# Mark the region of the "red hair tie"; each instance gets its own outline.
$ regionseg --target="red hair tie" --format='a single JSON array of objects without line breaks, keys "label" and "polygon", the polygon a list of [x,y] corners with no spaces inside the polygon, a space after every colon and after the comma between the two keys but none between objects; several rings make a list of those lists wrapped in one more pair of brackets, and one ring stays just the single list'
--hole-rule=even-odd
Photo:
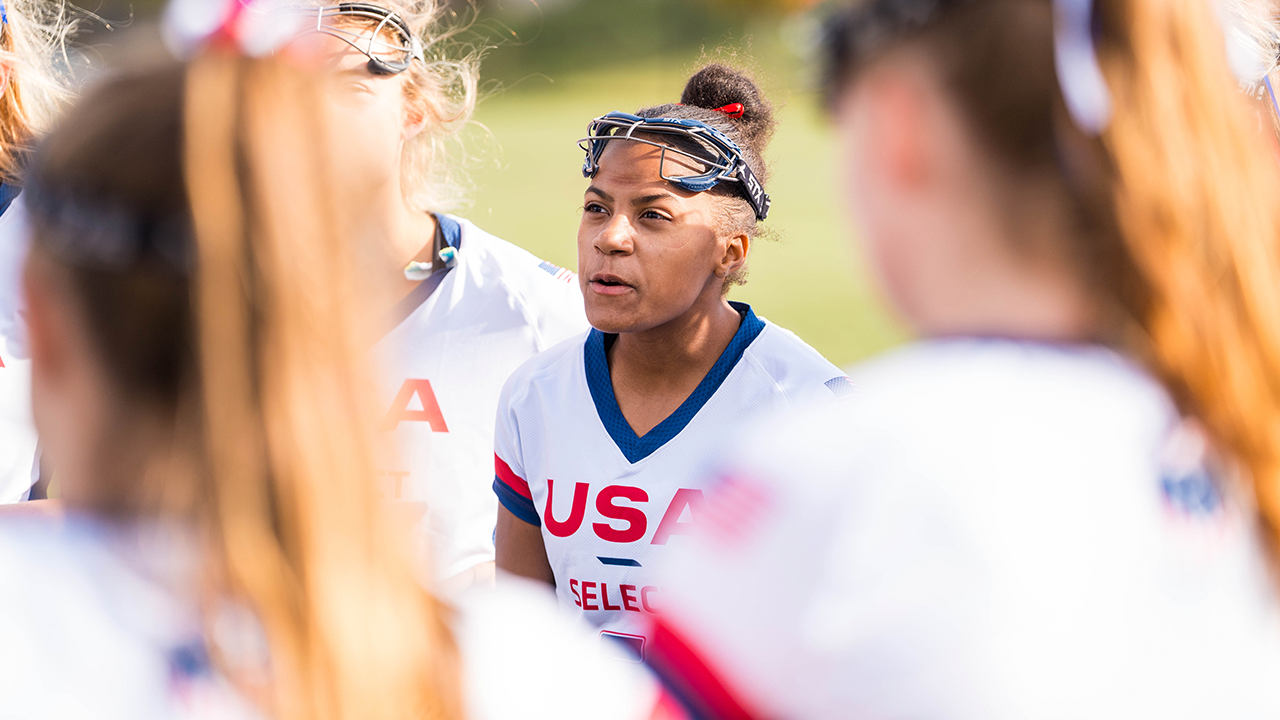
[{"label": "red hair tie", "polygon": [[743,103],[731,103],[715,109],[715,111],[723,113],[734,119],[738,119],[743,116],[745,109]]}]

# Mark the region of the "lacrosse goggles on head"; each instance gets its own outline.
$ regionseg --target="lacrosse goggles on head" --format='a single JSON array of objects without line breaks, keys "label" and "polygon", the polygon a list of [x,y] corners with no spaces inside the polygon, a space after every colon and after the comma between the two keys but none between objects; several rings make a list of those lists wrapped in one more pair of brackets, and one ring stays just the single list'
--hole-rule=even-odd
[{"label": "lacrosse goggles on head", "polygon": [[[422,43],[403,19],[390,9],[372,3],[346,2],[313,8],[297,6],[290,9],[315,19],[315,24],[303,31],[328,35],[339,39],[369,58],[368,69],[376,75],[395,75],[405,71],[413,60],[426,61]],[[355,21],[356,27],[347,26],[349,21]]]},{"label": "lacrosse goggles on head", "polygon": [[[662,179],[683,190],[698,193],[707,191],[724,181],[740,182],[758,220],[764,220],[769,212],[771,200],[743,157],[742,149],[725,134],[698,120],[667,118],[645,118],[621,112],[612,112],[595,119],[588,125],[588,136],[579,140],[579,147],[587,154],[582,168],[584,177],[593,178],[600,168],[599,160],[609,140],[626,140],[650,145],[661,150],[659,173]],[[690,159],[706,170],[698,174],[679,176],[667,175],[665,161],[668,151]],[[702,151],[697,154],[649,138],[662,135],[677,136],[691,140]]]}]

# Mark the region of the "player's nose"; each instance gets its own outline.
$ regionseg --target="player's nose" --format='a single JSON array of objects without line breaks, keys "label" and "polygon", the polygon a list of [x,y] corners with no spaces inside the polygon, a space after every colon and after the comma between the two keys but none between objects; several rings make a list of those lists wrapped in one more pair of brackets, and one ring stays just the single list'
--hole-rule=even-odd
[{"label": "player's nose", "polygon": [[634,249],[635,231],[629,219],[622,213],[616,213],[602,229],[596,238],[594,245],[601,252],[605,254],[630,254]]}]

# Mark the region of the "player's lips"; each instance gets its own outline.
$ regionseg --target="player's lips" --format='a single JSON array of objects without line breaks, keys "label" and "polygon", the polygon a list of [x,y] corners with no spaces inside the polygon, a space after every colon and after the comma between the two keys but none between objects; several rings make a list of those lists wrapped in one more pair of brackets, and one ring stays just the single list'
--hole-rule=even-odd
[{"label": "player's lips", "polygon": [[595,292],[604,295],[621,295],[634,290],[633,286],[627,283],[617,276],[607,273],[597,273],[590,276],[589,283],[590,288]]}]

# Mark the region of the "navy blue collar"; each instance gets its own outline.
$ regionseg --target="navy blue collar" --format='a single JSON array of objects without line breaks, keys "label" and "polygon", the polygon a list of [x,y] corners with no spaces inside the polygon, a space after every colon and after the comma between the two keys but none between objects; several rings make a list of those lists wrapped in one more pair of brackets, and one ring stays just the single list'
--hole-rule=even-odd
[{"label": "navy blue collar", "polygon": [[460,223],[454,218],[442,213],[436,213],[436,230],[433,242],[433,264],[435,268],[430,276],[418,285],[391,310],[389,328],[395,329],[430,297],[453,267],[444,265],[437,255],[445,246],[460,250],[462,231]]},{"label": "navy blue collar", "polygon": [[6,183],[0,183],[0,215],[7,211],[11,204],[21,192],[21,188],[17,186]]},{"label": "navy blue collar", "polygon": [[740,359],[747,348],[764,329],[765,323],[756,317],[749,305],[732,301],[730,305],[742,315],[740,326],[729,344],[695,390],[674,412],[642,437],[638,437],[624,417],[614,395],[606,352],[608,335],[592,328],[585,344],[584,353],[586,378],[599,418],[622,453],[633,464],[650,455],[681,432],[719,388]]}]

